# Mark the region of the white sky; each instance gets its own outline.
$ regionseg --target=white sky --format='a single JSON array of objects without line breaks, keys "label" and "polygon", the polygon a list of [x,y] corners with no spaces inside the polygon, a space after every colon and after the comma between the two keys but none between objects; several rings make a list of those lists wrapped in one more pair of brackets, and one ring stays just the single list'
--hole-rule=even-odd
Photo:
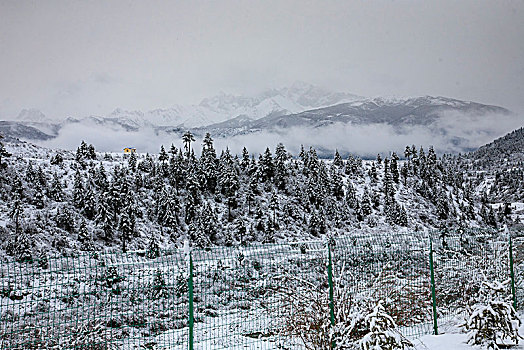
[{"label": "white sky", "polygon": [[145,110],[199,102],[203,98],[223,91],[238,94],[249,94],[268,88],[289,85],[298,80],[337,90],[368,96],[387,95],[441,95],[499,105],[524,114],[524,1],[354,1],[183,1],[51,1],[0,0],[0,118],[16,116],[22,108],[38,108],[50,116],[108,114],[116,107]]}]

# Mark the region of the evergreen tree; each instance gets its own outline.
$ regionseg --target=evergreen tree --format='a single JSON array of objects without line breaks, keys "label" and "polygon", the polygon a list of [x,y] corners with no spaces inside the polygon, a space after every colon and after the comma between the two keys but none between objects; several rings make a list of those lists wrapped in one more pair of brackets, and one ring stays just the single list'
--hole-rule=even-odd
[{"label": "evergreen tree", "polygon": [[372,206],[371,199],[369,193],[368,188],[366,187],[363,194],[361,204],[361,210],[363,215],[366,216],[370,215],[372,212]]},{"label": "evergreen tree", "polygon": [[73,189],[73,205],[77,208],[82,208],[83,203],[84,191],[85,191],[82,176],[79,170],[77,169],[75,173]]},{"label": "evergreen tree", "polygon": [[218,242],[217,218],[214,211],[209,203],[205,203],[201,210],[199,214],[199,226],[200,230],[210,243],[217,244]]},{"label": "evergreen tree", "polygon": [[387,203],[393,200],[393,198],[395,194],[395,190],[393,182],[393,180],[390,169],[390,162],[388,158],[387,157],[384,161],[384,170],[383,187],[383,191],[385,195],[385,202]]},{"label": "evergreen tree", "polygon": [[[10,157],[12,154],[7,151],[4,146],[2,142],[0,141],[0,169],[4,168],[8,165],[6,163],[5,166],[2,162],[3,157],[4,159]],[[3,138],[2,134],[1,136],[0,134],[0,140]]]},{"label": "evergreen tree", "polygon": [[160,257],[160,248],[158,244],[156,236],[152,233],[151,233],[146,251],[146,258],[150,259],[154,259]]},{"label": "evergreen tree", "polygon": [[246,189],[245,194],[245,202],[247,203],[248,209],[247,214],[251,214],[252,203],[254,202],[255,198],[256,198],[254,193],[250,186]]},{"label": "evergreen tree", "polygon": [[12,207],[9,213],[9,216],[14,223],[15,225],[15,234],[18,236],[20,232],[20,221],[23,214],[22,204],[19,198],[15,197],[16,198],[13,203]]},{"label": "evergreen tree", "polygon": [[56,154],[50,158],[50,163],[51,165],[55,165],[59,166],[62,165],[64,160],[61,154],[59,153]]},{"label": "evergreen tree", "polygon": [[87,147],[86,153],[85,155],[87,159],[92,160],[96,160],[96,152],[94,146],[92,144],[88,144],[90,145]]},{"label": "evergreen tree", "polygon": [[306,162],[306,153],[302,144],[301,143],[301,148],[299,154],[299,158],[302,162],[304,165]]},{"label": "evergreen tree", "polygon": [[91,238],[89,234],[85,220],[81,220],[80,226],[78,230],[78,240],[82,245],[82,249],[85,250],[91,250],[93,249],[92,242]]},{"label": "evergreen tree", "polygon": [[377,168],[376,170],[375,162],[372,162],[371,165],[371,167],[368,174],[371,179],[372,182],[376,182],[378,179]]},{"label": "evergreen tree", "polygon": [[356,208],[358,204],[358,200],[356,190],[352,183],[348,181],[346,189],[346,193],[345,197],[346,203],[350,208],[354,209]]},{"label": "evergreen tree", "polygon": [[159,154],[158,159],[163,165],[169,159],[168,155],[163,145],[161,145],[161,148]]},{"label": "evergreen tree", "polygon": [[399,158],[395,152],[393,152],[391,157],[390,170],[393,182],[398,183],[399,183],[399,177],[398,162]]},{"label": "evergreen tree", "polygon": [[334,197],[338,200],[340,200],[344,197],[343,181],[342,177],[337,168],[338,167],[333,164],[330,169],[331,186],[331,192]]},{"label": "evergreen tree", "polygon": [[11,186],[11,190],[13,197],[13,198],[17,198],[20,199],[24,198],[24,187],[22,182],[18,174],[15,174],[14,178],[13,178]]},{"label": "evergreen tree", "polygon": [[216,152],[213,146],[213,140],[208,132],[206,134],[203,141],[203,146],[202,153],[200,161],[202,165],[202,169],[205,180],[206,188],[210,193],[215,193],[216,188],[218,179],[217,178],[217,161]]},{"label": "evergreen tree", "polygon": [[137,158],[135,152],[132,152],[128,160],[128,163],[129,167],[133,172],[136,171],[137,165]]},{"label": "evergreen tree", "polygon": [[241,166],[242,171],[246,171],[249,166],[250,162],[249,152],[248,151],[246,147],[243,147],[242,154],[242,159],[240,164]]},{"label": "evergreen tree", "polygon": [[194,142],[195,140],[194,136],[192,135],[190,131],[186,131],[183,135],[182,138],[183,144],[184,142],[184,147],[186,151],[186,157],[189,158],[191,153],[191,142]]},{"label": "evergreen tree", "polygon": [[405,157],[408,161],[409,162],[411,155],[412,155],[411,150],[409,146],[406,146],[405,150],[404,151],[404,155]]},{"label": "evergreen tree", "polygon": [[275,158],[274,177],[274,182],[278,189],[282,191],[286,189],[287,178],[288,176],[288,170],[286,164],[289,157],[287,152],[283,144],[279,143],[276,148]]},{"label": "evergreen tree", "polygon": [[271,152],[269,148],[266,148],[266,150],[259,160],[260,178],[261,182],[271,181],[274,175],[274,169],[273,158]]},{"label": "evergreen tree", "polygon": [[62,202],[64,199],[64,194],[61,183],[56,172],[55,172],[52,179],[48,194],[48,196],[52,199],[57,202]]},{"label": "evergreen tree", "polygon": [[334,156],[333,163],[335,166],[340,167],[343,165],[343,161],[337,149],[336,148]]},{"label": "evergreen tree", "polygon": [[244,221],[240,215],[235,221],[234,228],[236,238],[240,243],[241,245],[245,245],[248,241],[248,237],[246,236],[247,230],[246,225]]},{"label": "evergreen tree", "polygon": [[137,169],[143,172],[150,173],[153,169],[154,166],[153,161],[151,157],[147,152],[144,160],[139,163]]},{"label": "evergreen tree", "polygon": [[325,234],[326,232],[325,219],[323,213],[321,212],[314,211],[311,216],[309,224],[309,230],[311,234],[315,237],[318,237]]},{"label": "evergreen tree", "polygon": [[159,223],[166,227],[170,228],[174,232],[178,226],[178,211],[179,203],[176,194],[172,191],[163,190],[161,193],[158,203],[159,203],[158,213],[157,214]]},{"label": "evergreen tree", "polygon": [[35,192],[32,201],[36,208],[41,209],[43,209],[45,206],[45,196],[44,191],[40,185],[38,183],[35,188]]},{"label": "evergreen tree", "polygon": [[269,221],[271,220],[267,219],[264,225],[263,236],[262,242],[265,243],[274,243],[275,241],[275,230],[273,224]]},{"label": "evergreen tree", "polygon": [[55,218],[56,225],[63,230],[67,231],[69,233],[73,233],[75,229],[75,224],[74,215],[72,211],[67,206],[63,206],[61,210],[57,208],[57,212]]},{"label": "evergreen tree", "polygon": [[221,158],[221,172],[219,182],[221,189],[222,194],[226,197],[228,209],[228,220],[231,221],[232,220],[231,211],[232,207],[236,207],[236,193],[240,186],[239,178],[232,159],[232,158],[228,148],[225,152]]},{"label": "evergreen tree", "polygon": [[88,187],[85,192],[83,199],[82,208],[82,212],[86,217],[87,218],[91,220],[94,219],[97,213],[97,209],[95,195],[91,187]]},{"label": "evergreen tree", "polygon": [[131,238],[134,234],[134,223],[127,210],[123,210],[120,216],[119,223],[119,228],[121,235],[122,252],[126,252],[127,250],[127,244],[131,239]]}]

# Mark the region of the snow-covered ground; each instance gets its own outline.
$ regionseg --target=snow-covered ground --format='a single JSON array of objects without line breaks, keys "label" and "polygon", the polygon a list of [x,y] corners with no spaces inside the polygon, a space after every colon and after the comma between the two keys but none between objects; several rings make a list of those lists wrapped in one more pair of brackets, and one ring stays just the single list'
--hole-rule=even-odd
[{"label": "snow-covered ground", "polygon": [[[416,350],[462,350],[481,349],[481,347],[467,344],[467,335],[457,325],[457,321],[455,323],[442,327],[441,334],[437,335],[426,335],[412,341],[414,342]],[[513,349],[524,349],[524,342],[521,341],[517,346],[510,348]],[[518,333],[522,336],[524,336],[524,323],[523,322]],[[524,314],[521,314],[519,319],[524,320]]]}]

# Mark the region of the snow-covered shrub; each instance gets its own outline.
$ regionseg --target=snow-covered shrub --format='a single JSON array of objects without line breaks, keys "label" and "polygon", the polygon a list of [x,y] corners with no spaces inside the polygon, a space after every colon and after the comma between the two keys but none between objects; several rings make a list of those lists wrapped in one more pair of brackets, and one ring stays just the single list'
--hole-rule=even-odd
[{"label": "snow-covered shrub", "polygon": [[74,349],[95,350],[111,350],[117,348],[114,343],[114,334],[104,326],[102,322],[89,321],[72,328],[68,330],[67,334],[59,338],[59,348],[63,349],[68,348]]},{"label": "snow-covered shrub", "polygon": [[[326,276],[319,272],[318,276],[326,282],[316,283],[299,277],[295,274],[286,274],[280,281],[277,292],[283,297],[282,307],[285,311],[285,322],[282,331],[283,335],[299,338],[307,349],[315,350],[334,349],[354,349],[357,342],[367,331],[364,322],[364,315],[361,311],[361,306],[365,305],[363,300],[356,301],[350,285],[344,282],[342,278],[335,277],[333,286],[335,326],[331,325],[330,312],[329,289]],[[325,264],[319,263],[316,265],[322,268]]]},{"label": "snow-covered shrub", "polygon": [[362,350],[379,350],[408,349],[413,347],[413,344],[398,331],[395,323],[391,316],[387,314],[381,301],[379,302],[372,312],[365,316],[364,323],[369,332],[360,340],[360,346]]},{"label": "snow-covered shrub", "polygon": [[471,307],[469,316],[463,326],[468,332],[468,343],[475,345],[482,345],[492,349],[499,349],[500,345],[507,346],[509,341],[513,344],[518,344],[519,338],[522,339],[518,332],[521,322],[517,314],[510,301],[506,300],[504,296],[507,296],[509,280],[502,283],[496,281],[492,283],[484,281],[481,288],[480,301]]},{"label": "snow-covered shrub", "polygon": [[159,299],[166,297],[170,294],[169,293],[163,272],[159,269],[156,269],[153,279],[149,286],[149,290],[150,296],[151,298],[156,300]]}]

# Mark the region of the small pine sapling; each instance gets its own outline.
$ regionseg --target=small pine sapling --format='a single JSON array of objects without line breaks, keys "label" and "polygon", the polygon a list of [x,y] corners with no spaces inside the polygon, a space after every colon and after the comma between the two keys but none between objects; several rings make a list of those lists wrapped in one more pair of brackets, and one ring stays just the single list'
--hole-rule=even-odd
[{"label": "small pine sapling", "polygon": [[365,316],[365,322],[369,331],[360,341],[360,346],[362,350],[381,350],[406,349],[413,348],[413,344],[398,331],[396,324],[391,316],[387,314],[381,300],[373,310],[372,312]]},{"label": "small pine sapling", "polygon": [[507,295],[509,280],[501,283],[497,281],[491,283],[485,280],[482,284],[480,292],[480,302],[474,305],[470,310],[470,314],[463,327],[468,333],[468,343],[475,345],[482,345],[489,349],[496,349],[518,344],[519,339],[522,339],[518,332],[521,322],[516,311],[512,305],[504,296]]},{"label": "small pine sapling", "polygon": [[149,259],[154,259],[160,257],[160,248],[158,244],[157,240],[153,234],[151,234],[151,235],[148,246],[146,252],[146,257]]}]

